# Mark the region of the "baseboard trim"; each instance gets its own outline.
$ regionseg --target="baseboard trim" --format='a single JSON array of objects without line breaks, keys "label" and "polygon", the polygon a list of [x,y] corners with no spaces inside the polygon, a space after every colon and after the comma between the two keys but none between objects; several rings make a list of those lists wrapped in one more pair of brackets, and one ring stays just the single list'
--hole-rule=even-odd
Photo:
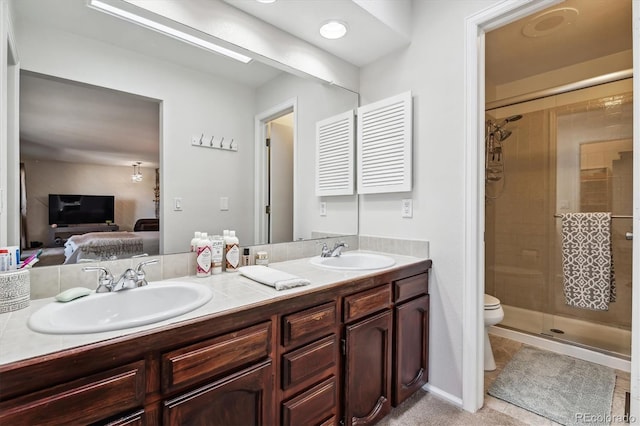
[{"label": "baseboard trim", "polygon": [[438,388],[428,383],[421,388],[424,390],[458,407],[459,408],[463,408],[463,403],[462,399],[442,390],[442,389]]},{"label": "baseboard trim", "polygon": [[612,356],[604,354],[580,347],[521,332],[500,327],[492,326],[489,330],[490,334],[510,339],[539,348],[584,360],[627,372],[631,371],[631,362]]}]

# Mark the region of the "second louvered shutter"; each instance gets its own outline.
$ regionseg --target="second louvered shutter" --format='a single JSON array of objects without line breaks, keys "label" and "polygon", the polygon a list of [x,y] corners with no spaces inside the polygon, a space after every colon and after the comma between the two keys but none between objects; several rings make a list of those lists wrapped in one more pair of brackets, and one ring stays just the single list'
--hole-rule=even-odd
[{"label": "second louvered shutter", "polygon": [[357,138],[358,178],[358,194],[401,192],[411,191],[412,185],[412,103],[411,92],[408,92],[371,104],[358,108]]},{"label": "second louvered shutter", "polygon": [[352,195],[354,191],[354,115],[352,110],[329,118],[316,123],[316,196]]}]

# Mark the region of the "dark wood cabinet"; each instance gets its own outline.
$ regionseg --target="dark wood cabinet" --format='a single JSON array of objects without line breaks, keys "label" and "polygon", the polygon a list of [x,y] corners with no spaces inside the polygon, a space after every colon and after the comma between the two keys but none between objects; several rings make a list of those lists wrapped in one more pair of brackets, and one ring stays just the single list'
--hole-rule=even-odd
[{"label": "dark wood cabinet", "polygon": [[334,283],[299,294],[282,292],[282,297],[169,325],[0,366],[0,425],[89,424],[117,426],[208,425],[338,425],[363,425],[375,423],[427,381],[429,312],[428,273],[432,261],[425,260],[379,273]]},{"label": "dark wood cabinet", "polygon": [[[93,375],[18,398],[12,401],[0,403],[0,425],[35,425],[86,424],[96,422],[110,417],[117,413],[129,411],[133,408],[143,406],[145,393],[145,366],[144,361],[140,361]],[[31,380],[37,381],[38,377],[32,376]]]},{"label": "dark wood cabinet", "polygon": [[337,380],[335,376],[331,377],[290,400],[283,403],[282,425],[286,426],[313,425],[318,425],[322,424],[328,419],[335,418],[335,409],[338,404],[337,395]]},{"label": "dark wood cabinet", "polygon": [[395,341],[394,350],[393,406],[398,405],[426,383],[428,379],[428,353],[429,319],[429,295],[424,295],[418,298],[396,306],[395,310],[394,333]]},{"label": "dark wood cabinet", "polygon": [[345,387],[344,418],[346,426],[373,424],[389,413],[391,406],[391,395],[392,317],[391,310],[387,310],[374,316],[349,325],[345,329],[345,358],[344,367]]},{"label": "dark wood cabinet", "polygon": [[214,425],[228,426],[265,425],[273,425],[272,411],[273,403],[271,390],[273,381],[272,362],[268,360],[256,366],[238,372],[195,390],[165,402],[163,412],[163,425],[195,426]]}]

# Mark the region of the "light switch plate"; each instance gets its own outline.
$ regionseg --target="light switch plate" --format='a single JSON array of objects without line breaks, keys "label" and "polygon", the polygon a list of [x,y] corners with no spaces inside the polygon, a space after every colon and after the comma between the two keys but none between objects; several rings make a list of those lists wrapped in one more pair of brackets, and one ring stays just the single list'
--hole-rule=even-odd
[{"label": "light switch plate", "polygon": [[229,201],[228,197],[220,197],[220,210],[223,211],[228,211],[229,209]]},{"label": "light switch plate", "polygon": [[405,218],[412,218],[413,214],[412,201],[412,199],[403,199],[402,202],[402,217]]},{"label": "light switch plate", "polygon": [[183,210],[182,199],[181,197],[175,197],[174,200],[174,211],[181,211]]},{"label": "light switch plate", "polygon": [[320,216],[325,216],[327,215],[326,206],[326,202],[321,202],[320,205]]}]

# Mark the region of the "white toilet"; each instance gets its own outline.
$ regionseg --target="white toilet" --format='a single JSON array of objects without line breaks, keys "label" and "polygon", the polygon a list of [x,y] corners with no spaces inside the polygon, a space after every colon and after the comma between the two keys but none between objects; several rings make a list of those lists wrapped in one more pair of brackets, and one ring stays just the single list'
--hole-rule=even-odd
[{"label": "white toilet", "polygon": [[490,326],[500,323],[504,318],[504,312],[499,299],[490,295],[484,294],[484,317],[485,333],[484,356],[484,371],[492,371],[496,369],[496,366],[488,334],[488,330]]}]

